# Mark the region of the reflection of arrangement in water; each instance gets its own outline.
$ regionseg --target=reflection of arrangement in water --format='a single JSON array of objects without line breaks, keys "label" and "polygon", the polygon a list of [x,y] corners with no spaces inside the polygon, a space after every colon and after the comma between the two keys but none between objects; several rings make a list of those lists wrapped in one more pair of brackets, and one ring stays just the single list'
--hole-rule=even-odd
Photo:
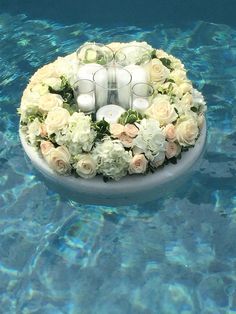
[{"label": "reflection of arrangement in water", "polygon": [[20,130],[30,145],[34,146],[53,170],[61,175],[72,174],[85,178],[91,178],[98,174],[102,174],[104,178],[117,180],[129,174],[146,174],[170,163],[177,163],[183,152],[194,146],[199,136],[204,122],[205,102],[201,93],[194,89],[191,82],[187,77],[185,68],[181,61],[161,50],[154,49],[146,43],[133,42],[129,43],[112,43],[107,46],[95,43],[87,43],[80,47],[76,52],[43,67],[34,74],[24,92],[19,110],[21,117]]}]

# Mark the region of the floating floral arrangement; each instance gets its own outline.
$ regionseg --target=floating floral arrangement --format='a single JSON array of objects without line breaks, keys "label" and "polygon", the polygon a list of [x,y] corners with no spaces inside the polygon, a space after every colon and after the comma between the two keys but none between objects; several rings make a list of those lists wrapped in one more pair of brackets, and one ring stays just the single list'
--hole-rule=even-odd
[{"label": "floating floral arrangement", "polygon": [[20,131],[30,145],[34,147],[52,170],[61,175],[72,175],[88,179],[92,178],[97,175],[102,175],[105,180],[112,179],[116,181],[127,175],[138,174],[146,174],[156,171],[161,167],[166,167],[169,163],[176,164],[183,154],[194,146],[200,134],[204,121],[204,114],[206,110],[206,105],[202,94],[194,89],[182,62],[178,59],[162,50],[153,48],[145,42],[118,43],[114,42],[107,45],[92,43],[86,43],[75,52],[64,57],[60,57],[54,62],[42,67],[31,77],[30,81],[23,94],[19,110],[20,118]]}]

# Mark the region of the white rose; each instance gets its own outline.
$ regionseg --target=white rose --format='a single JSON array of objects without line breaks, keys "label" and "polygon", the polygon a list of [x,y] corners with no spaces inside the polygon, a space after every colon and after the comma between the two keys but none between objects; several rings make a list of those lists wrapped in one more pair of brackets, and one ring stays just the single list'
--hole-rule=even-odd
[{"label": "white rose", "polygon": [[198,117],[197,120],[198,126],[200,130],[202,129],[204,124],[205,120],[204,114],[201,113]]},{"label": "white rose", "polygon": [[157,49],[156,52],[156,57],[160,59],[161,58],[165,58],[169,59],[170,55],[168,54],[164,51],[160,49]]},{"label": "white rose", "polygon": [[55,90],[57,91],[61,89],[61,83],[62,83],[60,78],[54,77],[50,77],[52,78],[46,78],[44,81],[44,83],[48,86],[49,86]]},{"label": "white rose", "polygon": [[174,122],[177,118],[178,116],[173,105],[171,105],[169,101],[169,97],[165,95],[160,95],[153,99],[153,104],[147,109],[145,113],[150,117],[159,121],[160,125],[166,125],[169,123]]},{"label": "white rose", "polygon": [[40,84],[34,84],[30,85],[30,90],[31,92],[39,95],[40,96],[44,96],[42,95],[48,94],[48,86],[44,84],[38,83]]},{"label": "white rose", "polygon": [[50,63],[50,64],[44,66],[35,72],[35,74],[31,77],[30,82],[35,84],[40,82],[44,81],[44,79],[51,77],[60,77],[60,76],[57,72],[55,68],[54,63]]},{"label": "white rose", "polygon": [[169,78],[173,80],[174,80],[174,82],[178,85],[179,85],[187,81],[186,71],[185,70],[177,69],[173,71],[170,74]]},{"label": "white rose", "polygon": [[45,159],[51,168],[59,174],[63,175],[64,174],[70,173],[71,167],[70,162],[71,156],[68,150],[65,146],[60,146],[56,148],[51,148],[47,154],[45,155]]},{"label": "white rose", "polygon": [[48,134],[50,135],[64,128],[67,124],[70,117],[70,116],[69,112],[65,109],[60,107],[56,107],[48,113],[47,117],[45,120],[45,124]]},{"label": "white rose", "polygon": [[130,174],[136,174],[145,173],[146,169],[147,169],[147,165],[148,161],[147,160],[143,154],[140,154],[136,155],[131,159],[128,171],[129,171]]},{"label": "white rose", "polygon": [[164,66],[160,60],[156,59],[152,59],[149,66],[149,70],[151,81],[159,82],[160,83],[164,83],[164,81],[168,78],[170,74],[170,70]]},{"label": "white rose", "polygon": [[181,102],[181,107],[182,105],[183,110],[187,111],[190,110],[193,104],[193,98],[191,94],[190,93],[186,93],[182,98],[180,102]]},{"label": "white rose", "polygon": [[89,154],[79,155],[79,159],[75,165],[74,163],[74,167],[75,169],[77,174],[81,177],[87,179],[94,177],[96,174],[96,163],[93,158],[89,155],[87,155]]},{"label": "white rose", "polygon": [[176,126],[176,136],[178,141],[180,145],[185,146],[185,147],[188,146],[194,145],[199,132],[198,125],[196,121],[190,116],[191,117],[185,117],[178,122]]},{"label": "white rose", "polygon": [[167,142],[166,149],[166,157],[169,159],[175,157],[176,157],[180,154],[181,150],[181,149],[180,145],[173,142]]},{"label": "white rose", "polygon": [[49,94],[46,94],[41,97],[40,97],[38,105],[41,110],[46,111],[51,111],[53,109],[57,107],[62,107],[63,103],[63,99],[60,95],[48,93]]}]

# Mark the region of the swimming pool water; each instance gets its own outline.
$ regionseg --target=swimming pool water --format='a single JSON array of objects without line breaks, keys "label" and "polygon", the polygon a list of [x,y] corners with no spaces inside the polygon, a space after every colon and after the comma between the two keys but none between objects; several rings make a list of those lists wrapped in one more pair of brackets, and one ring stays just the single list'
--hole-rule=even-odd
[{"label": "swimming pool water", "polygon": [[[229,26],[199,21],[185,24],[181,28],[166,24],[158,24],[149,28],[131,26],[115,27],[97,27],[84,23],[65,25],[45,20],[31,20],[24,15],[0,14],[0,227],[0,313],[75,314],[177,314],[229,314],[236,313],[236,197],[235,193],[236,121],[236,30]],[[21,94],[29,78],[37,68],[61,55],[72,52],[85,41],[109,42],[145,40],[155,47],[160,47],[183,60],[196,87],[204,93],[208,104],[208,138],[206,151],[202,161],[189,181],[176,187],[177,191],[171,198],[166,195],[157,201],[141,205],[114,207],[83,205],[63,199],[39,178],[24,154],[19,141],[16,109],[19,105]]]}]

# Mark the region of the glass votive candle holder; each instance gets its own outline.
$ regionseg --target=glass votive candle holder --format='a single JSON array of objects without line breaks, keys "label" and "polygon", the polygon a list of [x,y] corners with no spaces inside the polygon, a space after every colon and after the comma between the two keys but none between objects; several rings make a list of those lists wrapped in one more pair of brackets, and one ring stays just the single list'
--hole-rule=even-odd
[{"label": "glass votive candle holder", "polygon": [[81,79],[77,81],[76,81],[74,85],[73,86],[74,96],[76,100],[78,108],[78,110],[83,112],[87,114],[94,113],[95,111],[95,95],[94,82],[90,80],[86,79]]},{"label": "glass votive candle holder", "polygon": [[96,104],[98,108],[105,106],[109,104],[117,105],[124,108],[124,109],[128,109],[130,105],[131,92],[131,88],[130,84],[132,79],[131,75],[128,71],[123,68],[119,66],[112,65],[110,66],[104,67],[95,72],[93,79],[95,84]]},{"label": "glass votive candle holder", "polygon": [[132,101],[131,108],[142,114],[144,114],[150,105],[152,97],[154,93],[154,89],[153,88],[150,84],[144,83],[136,83],[132,88]]},{"label": "glass votive candle holder", "polygon": [[150,81],[149,68],[149,64],[151,60],[151,55],[150,51],[146,48],[141,46],[135,45],[128,45],[118,50],[115,54],[115,63],[120,65],[121,66],[122,66],[131,73],[132,77],[131,87],[138,83],[147,83]]},{"label": "glass votive candle holder", "polygon": [[121,48],[115,53],[114,58],[115,63],[116,63],[124,67],[133,64],[131,65],[136,65],[143,66],[147,64],[151,61],[151,55],[150,50],[142,46],[136,45],[127,45]]},{"label": "glass votive candle holder", "polygon": [[100,43],[94,43],[96,42],[92,43],[86,43],[79,48],[77,49],[76,53],[79,64],[87,64],[94,63],[102,65],[107,65],[113,62],[114,56],[112,49],[105,45]]}]

